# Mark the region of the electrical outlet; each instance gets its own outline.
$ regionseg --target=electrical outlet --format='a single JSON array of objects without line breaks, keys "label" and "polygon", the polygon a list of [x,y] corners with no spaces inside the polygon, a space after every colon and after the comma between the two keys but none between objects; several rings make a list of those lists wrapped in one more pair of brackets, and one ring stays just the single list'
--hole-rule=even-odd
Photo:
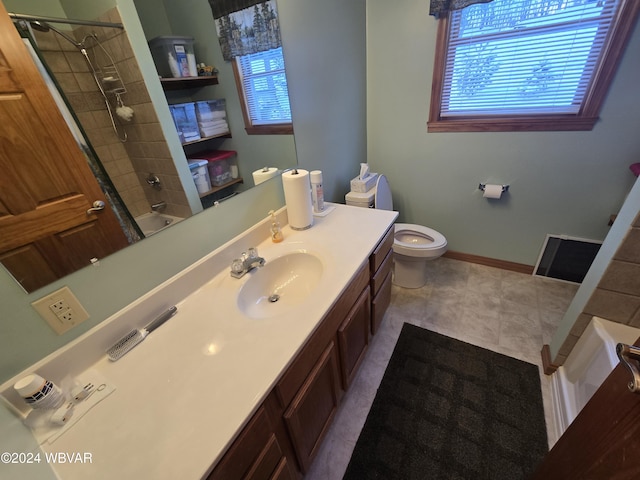
[{"label": "electrical outlet", "polygon": [[57,315],[59,319],[63,322],[68,323],[75,324],[75,320],[76,316],[74,311],[70,308],[65,311]]},{"label": "electrical outlet", "polygon": [[69,309],[69,305],[67,304],[65,300],[62,299],[55,302],[49,306],[49,307],[54,314],[58,315]]},{"label": "electrical outlet", "polygon": [[87,319],[89,315],[68,287],[64,287],[32,303],[33,307],[40,315],[51,327],[54,331],[60,335]]}]

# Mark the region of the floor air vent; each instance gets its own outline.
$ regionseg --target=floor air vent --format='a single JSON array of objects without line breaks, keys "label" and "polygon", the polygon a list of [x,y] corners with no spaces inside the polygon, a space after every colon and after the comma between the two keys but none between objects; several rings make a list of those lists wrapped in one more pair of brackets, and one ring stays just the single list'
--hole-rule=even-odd
[{"label": "floor air vent", "polygon": [[598,241],[559,235],[547,235],[540,255],[534,270],[534,275],[547,277],[577,283],[581,283],[584,278],[601,246],[602,242]]}]

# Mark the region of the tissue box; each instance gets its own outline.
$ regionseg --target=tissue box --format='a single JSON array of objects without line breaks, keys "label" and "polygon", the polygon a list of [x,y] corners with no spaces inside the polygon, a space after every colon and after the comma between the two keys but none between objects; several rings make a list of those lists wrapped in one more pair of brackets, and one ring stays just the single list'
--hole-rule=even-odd
[{"label": "tissue box", "polygon": [[350,183],[351,191],[361,193],[366,193],[376,185],[378,174],[376,173],[371,173],[363,180],[361,180],[357,177],[351,180]]}]

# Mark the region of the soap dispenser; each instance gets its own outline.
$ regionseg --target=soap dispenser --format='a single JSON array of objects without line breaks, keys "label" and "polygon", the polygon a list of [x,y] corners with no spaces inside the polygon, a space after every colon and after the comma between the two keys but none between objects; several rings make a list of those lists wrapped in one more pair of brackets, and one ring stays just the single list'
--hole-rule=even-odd
[{"label": "soap dispenser", "polygon": [[279,222],[278,221],[273,210],[269,211],[269,213],[272,217],[272,221],[270,229],[272,242],[275,243],[281,243],[284,239]]}]

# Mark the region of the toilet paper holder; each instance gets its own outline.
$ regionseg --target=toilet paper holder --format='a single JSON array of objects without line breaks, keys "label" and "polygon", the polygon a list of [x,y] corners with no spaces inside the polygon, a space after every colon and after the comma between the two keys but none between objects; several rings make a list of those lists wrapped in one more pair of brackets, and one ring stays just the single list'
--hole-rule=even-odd
[{"label": "toilet paper holder", "polygon": [[[478,189],[484,192],[485,191],[486,183],[480,183]],[[502,185],[502,193],[504,193],[508,191],[509,190],[509,186],[508,184],[506,185]]]}]

